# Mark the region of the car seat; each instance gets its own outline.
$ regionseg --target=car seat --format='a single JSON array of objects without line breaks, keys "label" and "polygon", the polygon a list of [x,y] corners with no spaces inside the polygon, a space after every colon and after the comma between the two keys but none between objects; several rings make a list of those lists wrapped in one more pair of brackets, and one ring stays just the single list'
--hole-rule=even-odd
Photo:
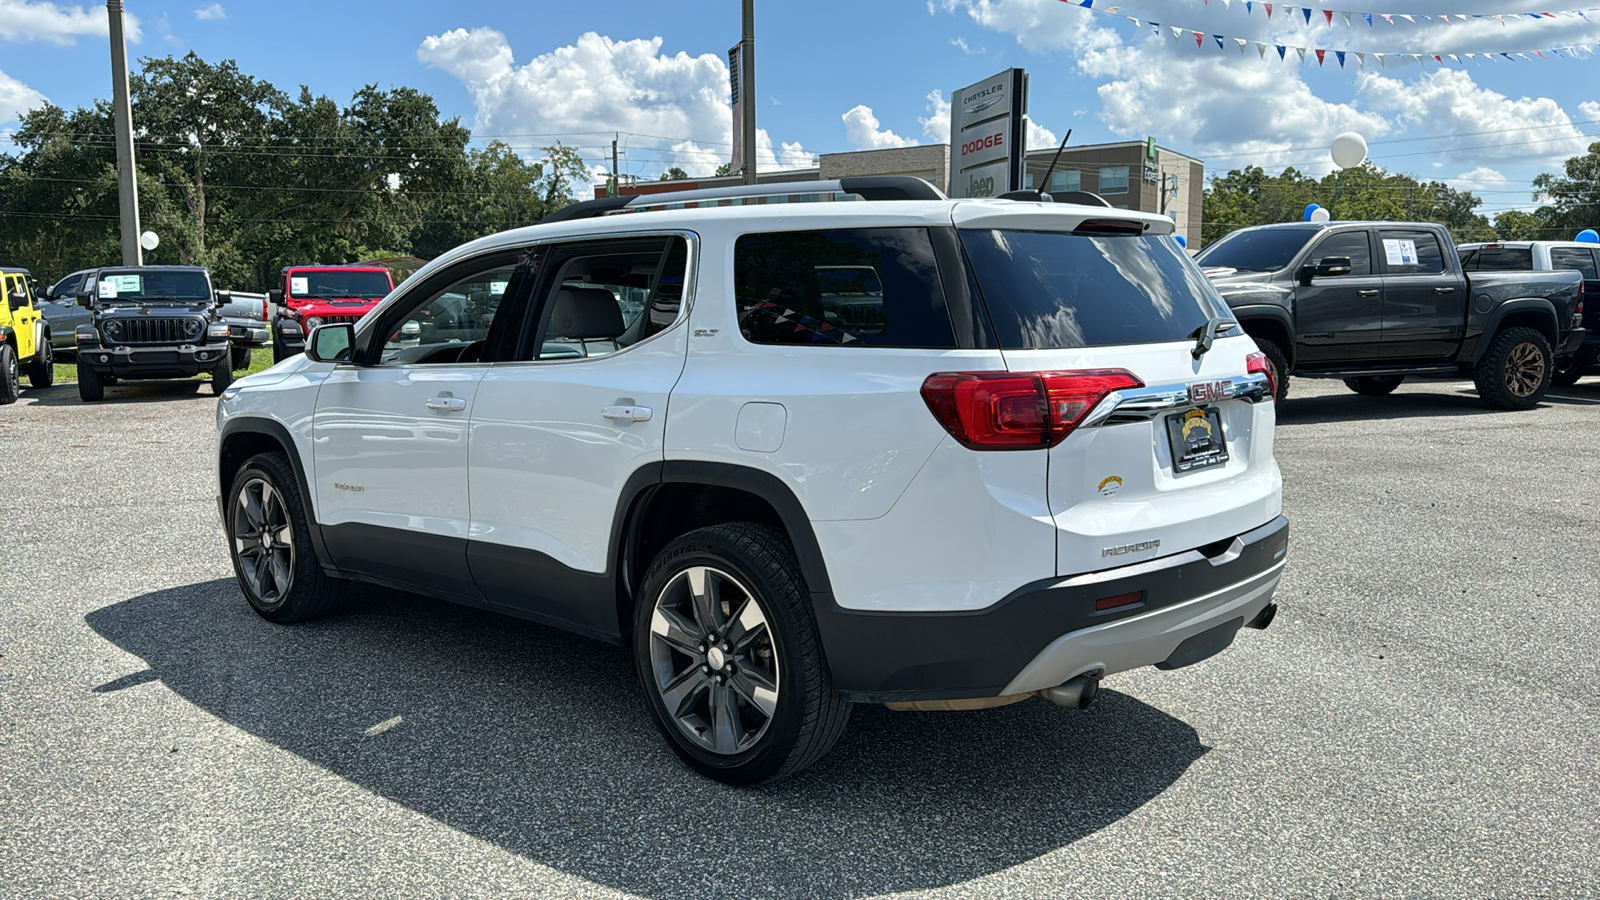
[{"label": "car seat", "polygon": [[553,306],[546,338],[576,347],[587,357],[606,355],[619,349],[616,339],[625,332],[625,323],[615,296],[608,289],[567,286],[560,289]]}]

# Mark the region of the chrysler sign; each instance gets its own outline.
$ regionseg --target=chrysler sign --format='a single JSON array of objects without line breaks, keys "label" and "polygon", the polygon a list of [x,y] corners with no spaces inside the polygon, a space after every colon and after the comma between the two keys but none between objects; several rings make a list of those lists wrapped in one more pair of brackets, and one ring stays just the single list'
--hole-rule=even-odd
[{"label": "chrysler sign", "polygon": [[1024,115],[1026,108],[1027,77],[1023,70],[1012,68],[956,91],[952,104],[950,197],[987,197],[1023,188]]}]

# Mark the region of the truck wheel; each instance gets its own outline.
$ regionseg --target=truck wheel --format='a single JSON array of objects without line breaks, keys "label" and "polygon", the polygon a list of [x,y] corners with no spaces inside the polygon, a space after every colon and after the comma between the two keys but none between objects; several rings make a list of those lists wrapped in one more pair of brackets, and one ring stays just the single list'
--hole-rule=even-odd
[{"label": "truck wheel", "polygon": [[1579,352],[1556,362],[1551,381],[1554,386],[1566,387],[1574,384],[1582,377],[1587,374],[1596,361],[1591,353]]},{"label": "truck wheel", "polygon": [[96,402],[103,399],[105,385],[100,374],[86,363],[80,356],[77,365],[77,382],[81,401],[87,402]]},{"label": "truck wheel", "polygon": [[220,396],[233,382],[233,368],[230,351],[230,355],[224,357],[217,365],[212,374],[211,385],[213,394]]},{"label": "truck wheel", "polygon": [[264,618],[277,623],[299,622],[327,614],[338,604],[341,582],[324,574],[311,541],[310,526],[291,464],[282,452],[268,452],[249,458],[236,475],[229,490],[225,521],[229,550],[240,588],[255,611]]},{"label": "truck wheel", "polygon": [[1550,385],[1553,366],[1551,347],[1545,337],[1535,329],[1524,327],[1512,327],[1497,334],[1474,370],[1475,383],[1481,400],[1492,409],[1522,410],[1534,407],[1541,401]]},{"label": "truck wheel", "polygon": [[1358,377],[1345,378],[1344,382],[1348,388],[1358,394],[1366,396],[1381,396],[1391,394],[1403,381],[1405,376],[1364,376]]},{"label": "truck wheel", "polygon": [[48,388],[54,385],[54,365],[52,347],[47,338],[42,344],[34,360],[29,367],[29,382],[32,387],[38,389]]},{"label": "truck wheel", "polygon": [[274,334],[272,342],[272,353],[274,366],[290,356],[278,336]]},{"label": "truck wheel", "polygon": [[9,343],[0,343],[0,406],[15,403],[20,395],[20,374],[15,350]]},{"label": "truck wheel", "polygon": [[793,551],[783,533],[767,525],[735,523],[701,528],[669,543],[652,563],[644,579],[635,612],[634,657],[651,715],[670,746],[687,765],[704,775],[727,784],[749,785],[770,781],[803,769],[824,755],[842,734],[850,708],[835,692],[812,617],[809,594]]},{"label": "truck wheel", "polygon": [[233,371],[241,371],[249,368],[252,360],[252,348],[247,345],[234,344],[231,349],[232,367]]},{"label": "truck wheel", "polygon": [[1289,367],[1286,355],[1275,342],[1261,337],[1252,336],[1259,350],[1266,356],[1268,364],[1272,371],[1273,382],[1276,386],[1275,401],[1280,404],[1286,399],[1289,383]]}]

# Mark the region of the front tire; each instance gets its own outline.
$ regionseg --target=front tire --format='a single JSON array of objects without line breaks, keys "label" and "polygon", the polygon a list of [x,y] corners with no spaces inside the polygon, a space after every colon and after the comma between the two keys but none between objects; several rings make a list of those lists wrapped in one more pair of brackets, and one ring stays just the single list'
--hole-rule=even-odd
[{"label": "front tire", "polygon": [[1358,377],[1345,378],[1344,382],[1349,389],[1358,394],[1366,396],[1383,396],[1392,393],[1404,380],[1404,376],[1364,376]]},{"label": "front tire", "polygon": [[20,395],[20,373],[15,349],[9,343],[0,343],[0,405],[8,405],[16,402]]},{"label": "front tire", "polygon": [[259,616],[278,623],[300,622],[327,614],[338,604],[341,583],[323,572],[311,540],[310,525],[291,464],[282,452],[268,452],[249,458],[235,476],[229,491],[225,522],[229,551],[241,591]]},{"label": "front tire", "polygon": [[810,597],[793,551],[781,530],[753,523],[731,523],[699,529],[675,539],[654,559],[643,581],[635,614],[634,647],[636,666],[652,716],[669,745],[688,766],[709,777],[730,785],[754,785],[789,775],[815,762],[834,745],[848,720],[849,706],[835,693],[810,608]]},{"label": "front tire", "polygon": [[30,386],[36,389],[50,388],[54,383],[54,364],[51,344],[47,338],[39,348],[35,358],[29,367],[29,380]]},{"label": "front tire", "polygon": [[231,351],[217,365],[212,374],[211,383],[213,394],[220,396],[233,382],[233,371]]},{"label": "front tire", "polygon": [[249,368],[252,360],[252,348],[247,345],[234,344],[231,349],[232,367],[233,371],[242,371]]},{"label": "front tire", "polygon": [[1505,410],[1526,410],[1534,407],[1542,400],[1550,385],[1553,371],[1553,355],[1548,341],[1538,330],[1525,327],[1512,327],[1496,335],[1474,370],[1475,383],[1481,400],[1490,408]]},{"label": "front tire", "polygon": [[97,402],[103,399],[105,385],[99,372],[87,365],[80,355],[77,365],[77,381],[80,398],[83,402]]},{"label": "front tire", "polygon": [[1271,372],[1273,382],[1276,386],[1274,400],[1280,404],[1286,399],[1289,385],[1289,364],[1284,351],[1273,341],[1260,337],[1252,336],[1259,350],[1266,356]]}]

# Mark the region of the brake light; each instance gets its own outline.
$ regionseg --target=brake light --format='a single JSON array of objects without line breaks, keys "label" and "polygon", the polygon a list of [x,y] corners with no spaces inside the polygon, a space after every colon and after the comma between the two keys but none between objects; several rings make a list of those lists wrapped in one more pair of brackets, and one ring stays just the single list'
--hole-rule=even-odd
[{"label": "brake light", "polygon": [[263,300],[262,321],[270,321],[268,302],[264,295]]},{"label": "brake light", "polygon": [[1268,392],[1271,397],[1276,398],[1277,393],[1276,376],[1264,353],[1257,351],[1247,355],[1246,359],[1247,373],[1252,374],[1260,372],[1265,375],[1268,381]]},{"label": "brake light", "polygon": [[1050,372],[1018,372],[936,373],[925,379],[920,392],[934,417],[960,444],[974,450],[1036,449],[1058,445],[1107,394],[1120,389],[1142,387],[1143,382],[1123,369]]}]

